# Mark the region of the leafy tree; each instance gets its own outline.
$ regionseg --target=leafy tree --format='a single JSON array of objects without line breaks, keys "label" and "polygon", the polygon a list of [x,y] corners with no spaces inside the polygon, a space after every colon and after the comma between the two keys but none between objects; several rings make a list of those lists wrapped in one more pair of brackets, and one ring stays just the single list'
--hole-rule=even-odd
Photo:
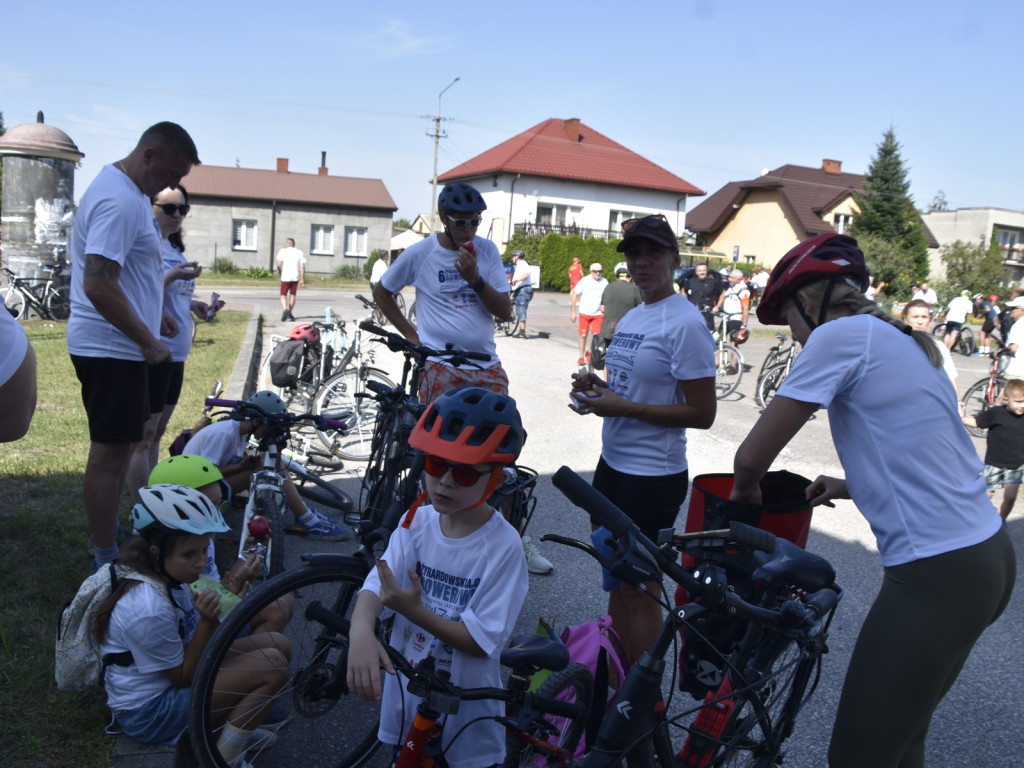
[{"label": "leafy tree", "polygon": [[884,293],[891,297],[910,297],[910,284],[920,279],[916,277],[916,265],[912,255],[894,242],[873,234],[863,234],[858,237],[858,244],[865,255],[867,266],[876,286],[885,283]]},{"label": "leafy tree", "polygon": [[[854,216],[851,232],[859,241],[866,236],[872,236],[892,245],[894,249],[876,247],[877,258],[896,260],[890,265],[878,263],[878,272],[901,276],[909,269],[909,281],[922,281],[928,278],[927,242],[920,216],[909,193],[909,183],[894,131],[890,128],[877,148],[877,154],[870,164],[862,193],[855,193],[854,197],[860,209]],[[894,289],[902,282],[901,278],[890,282]]]},{"label": "leafy tree", "polygon": [[401,218],[394,220],[392,226],[396,229],[411,229],[412,225],[410,221],[406,218]]},{"label": "leafy tree", "polygon": [[929,205],[927,213],[948,211],[948,205],[944,191],[939,190]]},{"label": "leafy tree", "polygon": [[946,268],[947,280],[954,293],[965,290],[975,293],[990,294],[999,286],[1005,275],[1005,270],[1002,250],[994,240],[986,247],[983,243],[971,244],[959,240],[941,248],[941,258]]}]

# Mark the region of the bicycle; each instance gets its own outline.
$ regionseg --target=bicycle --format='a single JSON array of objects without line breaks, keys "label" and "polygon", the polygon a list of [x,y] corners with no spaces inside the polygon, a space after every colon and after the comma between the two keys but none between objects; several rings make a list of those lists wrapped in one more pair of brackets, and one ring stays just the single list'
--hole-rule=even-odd
[{"label": "bicycle", "polygon": [[723,313],[716,313],[717,330],[715,334],[716,398],[721,399],[731,394],[737,389],[743,374],[744,360],[742,355],[737,347],[727,341],[729,335],[726,331],[727,323],[727,316]]},{"label": "bicycle", "polygon": [[[354,297],[359,300],[371,310],[371,321],[380,326],[388,325],[389,321],[375,301],[370,300],[359,294]],[[406,315],[406,306],[404,297],[401,291],[392,294],[392,295],[402,315]]]},{"label": "bicycle", "polygon": [[794,338],[788,346],[784,344],[789,338],[785,333],[776,333],[777,344],[771,348],[762,365],[755,390],[755,401],[759,407],[765,408],[790,372],[798,350],[799,344]]},{"label": "bicycle", "polygon": [[61,275],[68,266],[66,262],[60,261],[42,269],[49,274],[43,282],[20,277],[6,267],[1,268],[5,283],[2,292],[3,303],[16,319],[26,319],[33,310],[41,318],[59,321],[66,320],[70,313],[70,287]]},{"label": "bicycle", "polygon": [[[1005,376],[1005,372],[1010,362],[1010,354],[1004,349],[991,353],[992,361],[988,375],[972,384],[966,391],[961,399],[962,413],[969,416],[973,416],[1000,404],[1007,380]],[[987,431],[983,428],[966,426],[968,433],[974,437],[984,437]]]},{"label": "bicycle", "polygon": [[[564,465],[552,476],[555,487],[609,531],[614,550],[610,561],[597,553],[591,544],[552,534],[542,537],[588,552],[619,579],[634,586],[666,576],[686,590],[693,602],[680,606],[665,605],[669,612],[651,649],[630,669],[603,721],[591,751],[581,764],[589,768],[611,768],[625,759],[630,766],[700,768],[725,765],[775,768],[784,760],[784,742],[792,732],[799,712],[817,688],[831,622],[843,592],[835,582],[835,571],[826,560],[768,532],[732,521],[729,529],[678,534],[668,529],[660,533],[658,544],[646,538],[629,517]],[[702,626],[715,619],[736,624],[741,633],[733,647],[717,649],[724,664],[721,679],[710,680],[709,691],[698,705],[676,713],[661,694],[666,657],[683,629],[703,640]],[[680,551],[696,558],[692,572],[679,564]],[[650,595],[664,605],[669,600]],[[675,734],[682,745],[672,744]]]},{"label": "bicycle", "polygon": [[[977,348],[974,333],[965,321],[961,326],[956,340],[952,348],[966,356],[972,356]],[[940,342],[944,343],[944,339],[946,334],[947,324],[945,320],[945,311],[935,315],[932,321],[932,333]]]},{"label": "bicycle", "polygon": [[[257,451],[263,455],[262,467],[252,472],[248,496],[238,530],[238,557],[244,558],[255,551],[260,557],[263,564],[260,576],[263,581],[284,571],[285,550],[284,537],[287,533],[302,535],[305,530],[302,526],[285,526],[284,521],[286,503],[284,491],[285,471],[296,473],[303,479],[296,487],[305,496],[315,495],[322,505],[346,512],[352,509],[352,499],[345,493],[307,471],[297,463],[282,459],[281,450],[288,442],[292,426],[308,421],[318,428],[344,429],[342,423],[313,414],[269,413],[249,402],[206,398],[206,406],[230,408],[234,419],[261,419],[268,425],[257,441]],[[269,524],[269,531],[257,533],[249,525],[255,516],[265,518]],[[309,481],[319,489],[299,488]],[[250,543],[250,531],[256,543]]]},{"label": "bicycle", "polygon": [[507,336],[513,336],[518,330],[519,324],[518,311],[515,302],[515,289],[510,296],[511,306],[511,313],[509,318],[505,321],[495,316],[495,333],[503,332]]}]

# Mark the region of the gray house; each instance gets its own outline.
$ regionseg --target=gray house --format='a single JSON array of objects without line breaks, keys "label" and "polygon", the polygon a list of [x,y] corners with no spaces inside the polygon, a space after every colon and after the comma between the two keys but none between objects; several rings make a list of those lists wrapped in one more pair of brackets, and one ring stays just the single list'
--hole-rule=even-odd
[{"label": "gray house", "polygon": [[340,266],[362,267],[372,251],[390,248],[392,217],[397,208],[382,180],[331,176],[323,163],[316,174],[289,172],[287,158],[278,158],[275,171],[244,168],[197,165],[181,182],[188,192],[191,210],[183,225],[183,235],[189,257],[209,266],[215,258],[227,259],[242,270],[254,265],[273,270],[277,253],[290,237],[307,256],[307,274],[331,274]]}]

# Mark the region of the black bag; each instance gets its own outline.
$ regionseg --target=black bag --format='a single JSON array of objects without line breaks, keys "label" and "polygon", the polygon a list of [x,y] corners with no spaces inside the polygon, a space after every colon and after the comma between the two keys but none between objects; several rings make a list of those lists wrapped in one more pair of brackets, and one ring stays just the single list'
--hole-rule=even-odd
[{"label": "black bag", "polygon": [[596,370],[604,370],[605,366],[605,354],[608,341],[599,334],[594,334],[591,338],[591,356],[590,360],[592,367]]},{"label": "black bag", "polygon": [[278,343],[271,353],[270,360],[270,370],[271,380],[274,385],[280,387],[292,387],[297,383],[302,362],[305,342],[300,339],[285,339]]}]

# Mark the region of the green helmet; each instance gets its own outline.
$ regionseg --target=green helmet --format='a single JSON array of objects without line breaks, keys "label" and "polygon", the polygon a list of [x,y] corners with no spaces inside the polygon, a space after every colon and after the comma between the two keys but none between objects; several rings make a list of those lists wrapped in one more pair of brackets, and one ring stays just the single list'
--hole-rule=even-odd
[{"label": "green helmet", "polygon": [[160,462],[153,468],[148,480],[148,485],[165,484],[176,484],[198,489],[222,479],[223,475],[217,466],[202,456],[194,455],[180,455],[171,457]]}]

